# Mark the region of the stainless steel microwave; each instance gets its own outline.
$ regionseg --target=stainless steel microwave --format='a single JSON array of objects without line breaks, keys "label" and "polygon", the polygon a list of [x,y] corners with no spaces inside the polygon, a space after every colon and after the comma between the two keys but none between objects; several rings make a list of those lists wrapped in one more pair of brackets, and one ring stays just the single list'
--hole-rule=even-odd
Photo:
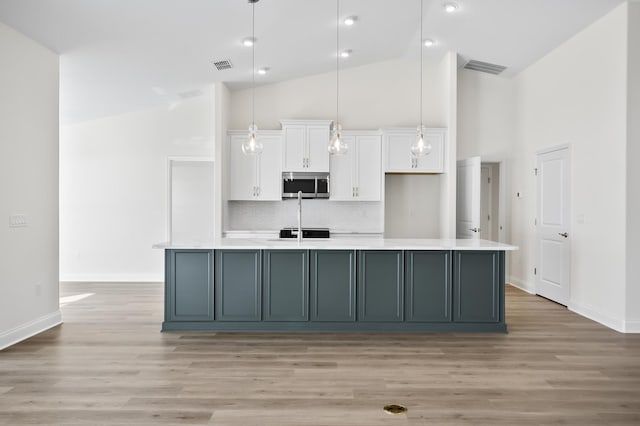
[{"label": "stainless steel microwave", "polygon": [[282,172],[282,198],[298,198],[298,191],[302,191],[302,198],[329,198],[329,173],[298,172]]}]

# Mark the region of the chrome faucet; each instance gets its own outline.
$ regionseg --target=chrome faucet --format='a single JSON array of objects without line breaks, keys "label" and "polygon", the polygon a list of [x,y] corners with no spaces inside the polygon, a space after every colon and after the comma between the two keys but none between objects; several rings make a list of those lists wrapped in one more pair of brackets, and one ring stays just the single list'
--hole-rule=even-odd
[{"label": "chrome faucet", "polygon": [[298,191],[297,196],[298,202],[297,217],[298,231],[297,238],[298,244],[302,242],[303,235],[302,226],[302,191]]}]

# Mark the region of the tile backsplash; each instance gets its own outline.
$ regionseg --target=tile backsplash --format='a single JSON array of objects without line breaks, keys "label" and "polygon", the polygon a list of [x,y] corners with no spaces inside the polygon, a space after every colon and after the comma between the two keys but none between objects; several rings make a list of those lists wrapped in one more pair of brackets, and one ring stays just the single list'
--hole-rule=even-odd
[{"label": "tile backsplash", "polygon": [[[347,232],[380,233],[384,232],[384,206],[382,202],[362,202],[334,201],[315,199],[303,199],[302,204],[302,226],[309,228],[314,227],[327,228],[335,232]],[[252,231],[269,230],[278,230],[285,227],[297,227],[297,199],[279,201],[228,201],[225,220],[225,230],[229,231],[244,230]]]}]

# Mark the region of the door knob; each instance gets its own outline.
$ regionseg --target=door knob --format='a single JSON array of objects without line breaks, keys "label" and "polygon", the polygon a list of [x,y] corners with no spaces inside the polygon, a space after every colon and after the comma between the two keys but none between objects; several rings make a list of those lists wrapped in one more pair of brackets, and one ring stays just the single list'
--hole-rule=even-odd
[{"label": "door knob", "polygon": [[566,232],[562,233],[557,234],[563,237],[566,238],[568,237],[568,233]]},{"label": "door knob", "polygon": [[480,228],[476,228],[478,227],[474,228],[470,228],[469,230],[473,232],[480,232]]}]

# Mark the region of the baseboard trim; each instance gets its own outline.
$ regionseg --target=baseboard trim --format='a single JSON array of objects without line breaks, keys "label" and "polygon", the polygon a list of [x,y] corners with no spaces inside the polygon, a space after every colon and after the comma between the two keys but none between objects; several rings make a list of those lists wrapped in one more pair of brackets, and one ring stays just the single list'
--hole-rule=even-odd
[{"label": "baseboard trim", "polygon": [[143,282],[164,282],[164,274],[61,274],[60,281],[65,282]]},{"label": "baseboard trim", "polygon": [[40,333],[58,325],[62,323],[62,315],[59,309],[54,312],[41,317],[19,326],[0,334],[0,351],[6,348]]},{"label": "baseboard trim", "polygon": [[633,320],[629,321],[625,321],[625,333],[640,333],[640,320]]},{"label": "baseboard trim", "polygon": [[624,320],[617,319],[605,314],[590,306],[584,305],[570,301],[568,308],[569,310],[589,319],[599,323],[616,331],[623,333],[627,332],[625,325],[626,325]]},{"label": "baseboard trim", "polygon": [[508,280],[507,284],[517,288],[530,294],[535,294],[535,289],[534,287],[529,285],[525,282],[517,278],[513,277],[512,277]]}]

